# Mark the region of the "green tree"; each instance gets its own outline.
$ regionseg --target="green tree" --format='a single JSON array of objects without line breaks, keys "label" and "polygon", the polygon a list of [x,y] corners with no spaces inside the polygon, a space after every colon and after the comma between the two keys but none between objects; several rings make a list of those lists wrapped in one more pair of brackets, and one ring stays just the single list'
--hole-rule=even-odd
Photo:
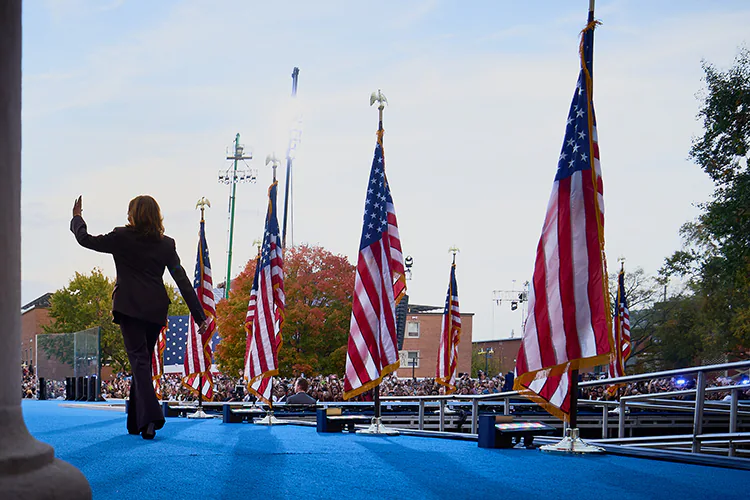
[{"label": "green tree", "polygon": [[169,284],[165,283],[166,290],[171,303],[168,310],[168,315],[172,316],[189,315],[190,313],[187,305],[180,293],[176,288]]},{"label": "green tree", "polygon": [[[285,375],[343,373],[348,339],[355,269],[345,257],[333,254],[321,247],[303,245],[286,249],[284,257],[284,284],[286,300],[285,317],[281,332],[283,343],[279,353],[280,374]],[[228,300],[221,301],[217,307],[218,326],[223,339],[217,348],[216,358],[222,370],[237,376],[244,365],[246,335],[244,329],[244,321],[255,269],[255,261],[251,260],[243,271],[235,280]]]},{"label": "green tree", "polygon": [[76,272],[74,278],[69,281],[68,286],[53,293],[50,299],[49,315],[52,320],[50,324],[42,329],[47,333],[71,333],[95,327],[101,327],[101,364],[111,364],[116,371],[129,371],[129,364],[118,325],[112,324],[112,295],[114,288],[114,282],[102,273],[101,269],[94,268],[89,275]]},{"label": "green tree", "polygon": [[748,153],[750,149],[750,50],[741,48],[732,67],[723,72],[708,62],[703,63],[705,91],[701,96],[702,101],[699,116],[703,123],[703,134],[693,140],[690,156],[714,182],[714,191],[710,200],[700,206],[702,212],[696,220],[685,224],[681,230],[685,247],[669,257],[661,271],[664,277],[678,276],[686,280],[689,293],[696,297],[694,305],[702,319],[691,324],[693,329],[700,325],[702,338],[716,348],[731,355],[741,355],[750,348],[750,172],[748,168]]},{"label": "green tree", "polygon": [[[130,367],[119,326],[112,322],[112,296],[114,289],[114,281],[104,275],[100,269],[94,268],[89,275],[76,272],[74,278],[69,281],[68,286],[53,293],[50,299],[49,315],[52,321],[48,326],[43,327],[44,333],[71,333],[95,327],[101,327],[101,364],[110,365],[117,371],[130,372]],[[62,361],[68,363],[72,363],[72,336],[40,338],[42,348]],[[166,284],[166,289],[172,303],[169,308],[169,315],[188,315],[188,309],[184,301],[173,286]]]}]

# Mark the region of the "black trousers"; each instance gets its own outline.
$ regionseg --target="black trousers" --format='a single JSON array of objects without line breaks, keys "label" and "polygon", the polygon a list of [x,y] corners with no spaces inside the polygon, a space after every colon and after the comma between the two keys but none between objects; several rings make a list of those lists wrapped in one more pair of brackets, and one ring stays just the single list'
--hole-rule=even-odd
[{"label": "black trousers", "polygon": [[165,421],[161,406],[156,396],[152,382],[151,359],[162,326],[125,315],[119,314],[117,318],[122,332],[125,346],[131,366],[132,373],[127,420],[127,428],[131,433],[139,432],[153,421],[157,430],[163,427]]}]

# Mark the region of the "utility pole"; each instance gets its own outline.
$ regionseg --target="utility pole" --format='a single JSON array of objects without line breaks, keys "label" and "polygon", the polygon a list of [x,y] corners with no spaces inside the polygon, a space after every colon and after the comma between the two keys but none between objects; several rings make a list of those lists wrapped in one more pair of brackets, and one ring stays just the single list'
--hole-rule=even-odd
[{"label": "utility pole", "polygon": [[246,182],[255,183],[257,179],[257,170],[246,168],[242,168],[238,169],[238,161],[252,160],[252,154],[244,156],[244,148],[240,143],[240,134],[236,133],[233,156],[227,156],[226,160],[233,160],[233,167],[226,170],[219,171],[218,180],[222,183],[230,185],[229,210],[228,248],[227,253],[227,269],[224,293],[224,297],[228,298],[230,289],[233,237],[233,232],[235,208],[236,184],[242,182]]}]

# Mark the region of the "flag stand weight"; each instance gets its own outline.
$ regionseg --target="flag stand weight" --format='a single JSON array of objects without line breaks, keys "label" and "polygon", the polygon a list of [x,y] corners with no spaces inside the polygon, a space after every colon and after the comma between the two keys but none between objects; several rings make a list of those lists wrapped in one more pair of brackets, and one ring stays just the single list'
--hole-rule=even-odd
[{"label": "flag stand weight", "polygon": [[564,438],[558,443],[540,446],[540,450],[548,452],[561,453],[581,454],[596,453],[602,453],[606,450],[600,447],[588,444],[580,439],[577,424],[578,394],[578,370],[571,370],[570,375],[570,425],[564,428]]},{"label": "flag stand weight", "polygon": [[356,431],[357,434],[368,435],[391,436],[399,435],[399,432],[384,426],[381,421],[381,419],[379,389],[379,384],[373,388],[374,394],[373,398],[374,406],[374,416],[369,427],[367,429],[363,429]]},{"label": "flag stand weight", "polygon": [[273,405],[272,407],[273,399],[273,379],[272,377],[271,388],[271,393],[269,407],[265,417],[253,423],[260,425],[286,425],[288,422],[277,419],[273,414]]},{"label": "flag stand weight", "polygon": [[212,417],[203,411],[203,404],[202,406],[203,398],[202,390],[203,384],[203,378],[202,373],[199,377],[199,392],[198,407],[196,412],[187,415],[187,418],[196,419],[208,419]]}]

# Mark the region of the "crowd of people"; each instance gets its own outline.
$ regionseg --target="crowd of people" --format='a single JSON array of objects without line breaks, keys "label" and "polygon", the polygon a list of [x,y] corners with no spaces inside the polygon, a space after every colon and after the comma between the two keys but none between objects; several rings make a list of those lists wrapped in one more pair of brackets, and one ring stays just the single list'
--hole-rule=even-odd
[{"label": "crowd of people", "polygon": [[[676,377],[667,379],[657,379],[614,386],[603,385],[580,388],[580,399],[618,401],[620,397],[642,394],[655,394],[696,388],[696,379],[687,377]],[[437,383],[434,378],[399,378],[392,374],[385,377],[380,385],[380,397],[407,396],[433,396],[445,394],[445,387]],[[457,376],[455,396],[491,394],[512,390],[512,373],[489,376],[479,370],[479,377],[473,378],[465,373]],[[252,402],[256,399],[246,388],[243,379],[216,373],[213,377],[214,402]],[[309,385],[306,393],[319,402],[343,402],[343,381],[338,375],[307,377]],[[197,397],[182,381],[181,374],[164,374],[160,380],[160,398],[169,401],[194,401]],[[126,399],[129,394],[131,377],[124,373],[118,373],[110,378],[101,381],[101,394],[104,399]],[[294,393],[298,378],[277,377],[274,381],[273,392],[273,402],[282,402]],[[37,398],[37,385],[33,369],[23,365],[22,398]],[[718,376],[707,378],[707,387],[726,387],[750,382],[747,376],[733,378]],[[65,381],[47,380],[47,398],[52,399],[65,399]],[[728,400],[730,391],[707,391],[706,400]],[[591,374],[581,374],[582,381],[593,380],[602,376]],[[750,400],[750,390],[746,389],[740,392],[740,398]]]}]

